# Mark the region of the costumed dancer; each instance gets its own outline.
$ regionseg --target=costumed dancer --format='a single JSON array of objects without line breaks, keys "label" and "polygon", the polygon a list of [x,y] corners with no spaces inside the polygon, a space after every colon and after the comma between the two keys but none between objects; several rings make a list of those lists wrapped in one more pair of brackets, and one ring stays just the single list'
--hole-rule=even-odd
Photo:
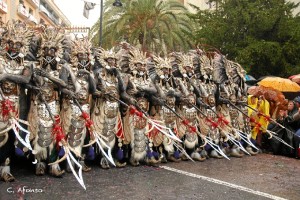
[{"label": "costumed dancer", "polygon": [[233,114],[239,112],[230,106],[230,98],[234,98],[232,100],[236,101],[234,90],[235,84],[228,80],[228,72],[225,66],[227,61],[223,55],[219,54],[215,54],[214,61],[215,67],[214,76],[214,80],[218,80],[217,85],[217,103],[218,119],[220,124],[221,142],[222,140],[224,150],[226,151],[228,155],[236,157],[241,157],[244,155],[240,151],[239,147],[235,144],[236,140],[240,140],[236,134],[236,133],[232,128],[232,124],[230,112],[235,119],[238,114]]},{"label": "costumed dancer", "polygon": [[213,81],[214,64],[213,61],[213,54],[209,52],[205,52],[197,48],[196,53],[198,55],[197,60],[195,60],[196,67],[195,72],[198,78],[197,88],[199,89],[199,98],[197,98],[197,104],[202,112],[199,114],[199,118],[200,130],[202,134],[206,136],[206,137],[209,142],[202,151],[202,156],[217,158],[223,158],[224,152],[220,149],[221,145],[221,138],[218,121],[216,102],[215,96],[216,94],[217,88]]},{"label": "costumed dancer", "polygon": [[247,105],[247,96],[240,95],[242,96],[237,96],[239,97],[237,102],[236,104],[243,113],[239,112],[238,118],[239,130],[241,130],[242,138],[244,135],[244,139],[245,143],[244,146],[245,146],[247,151],[252,155],[255,155],[259,153],[253,149],[257,149],[254,145],[255,141],[254,143],[252,139],[251,141],[251,134],[252,134],[251,130],[251,126],[249,117],[247,117],[248,108],[244,105]]},{"label": "costumed dancer", "polygon": [[[84,160],[88,152],[83,152],[83,146],[86,140],[88,140],[87,136],[92,137],[91,130],[93,124],[90,120],[90,113],[91,95],[97,95],[95,82],[92,74],[93,58],[91,51],[91,42],[86,38],[77,38],[71,42],[71,47],[70,64],[64,64],[60,72],[60,78],[68,85],[62,91],[61,119],[64,131],[67,135],[67,141],[69,146],[75,151],[77,156],[80,155],[80,163],[84,172],[88,172],[92,169],[85,164]],[[68,164],[67,170],[70,171],[70,167]],[[66,92],[67,90],[72,92]]]},{"label": "costumed dancer", "polygon": [[[154,164],[158,162],[154,157],[153,152],[153,141],[151,133],[151,127],[149,126],[147,118],[143,118],[142,116],[138,116],[131,112],[128,108],[127,113],[123,118],[124,124],[124,132],[126,138],[130,137],[131,154],[130,159],[130,164],[134,166],[138,166],[140,161],[145,162],[149,165]],[[148,114],[150,106],[149,103],[149,99],[151,99],[151,95],[155,95],[157,91],[154,85],[148,75],[148,72],[146,68],[146,55],[136,48],[135,48],[130,51],[130,65],[131,75],[127,89],[127,93],[131,96],[136,100],[136,106],[144,113]]]},{"label": "costumed dancer", "polygon": [[[181,93],[176,86],[174,78],[172,74],[172,69],[171,64],[169,58],[154,57],[154,61],[156,62],[156,73],[157,75],[155,79],[152,79],[158,92],[159,98],[152,100],[153,105],[151,109],[151,114],[155,119],[163,122],[165,126],[173,131],[178,138],[178,132],[176,110],[176,97],[180,99]],[[175,141],[166,136],[159,132],[151,133],[153,136],[154,147],[159,148],[161,162],[167,162],[167,160],[177,162],[181,160],[179,151],[174,148]],[[153,130],[154,132],[157,130]],[[167,156],[164,155],[167,154]]]},{"label": "costumed dancer", "polygon": [[[15,136],[24,145],[24,149],[15,149],[23,153],[32,149],[29,141],[30,133],[23,128],[18,122],[26,123],[19,118],[20,114],[20,90],[21,84],[27,84],[30,80],[32,72],[32,65],[23,60],[25,56],[28,52],[29,48],[29,42],[32,37],[33,33],[26,25],[20,22],[12,22],[14,23],[7,24],[4,30],[1,34],[1,45],[0,68],[0,84],[1,82],[0,94],[1,103],[0,126],[0,179],[6,182],[13,181],[14,177],[10,172],[10,157],[14,152],[14,144]],[[26,135],[21,137],[19,133],[21,129]]]},{"label": "costumed dancer", "polygon": [[[59,71],[61,67],[60,60],[62,58],[64,34],[60,30],[53,28],[47,28],[40,31],[40,45],[38,49],[37,58],[39,62],[33,70],[32,82],[26,86],[32,90],[30,108],[28,116],[28,121],[30,124],[29,129],[32,134],[34,149],[33,153],[37,161],[35,175],[44,175],[46,171],[46,163],[50,163],[54,162],[59,158],[58,153],[60,148],[56,140],[56,136],[53,129],[54,125],[53,116],[56,120],[60,120],[59,111],[60,113],[59,88],[66,87],[66,83],[59,78]],[[58,163],[50,166],[49,173],[54,176],[59,177],[64,173]]]},{"label": "costumed dancer", "polygon": [[[184,147],[187,151],[191,158],[197,161],[203,161],[207,158],[201,156],[201,149],[199,148],[201,143],[201,139],[198,134],[199,120],[196,102],[197,96],[196,98],[195,90],[197,80],[194,71],[193,59],[193,55],[174,54],[175,58],[172,68],[179,68],[180,75],[183,77],[175,77],[177,84],[178,84],[182,94],[182,96],[179,100],[179,111],[181,115],[185,119],[189,121],[189,126],[186,126],[183,121],[177,121],[179,138],[183,140]],[[183,161],[189,159],[182,154]],[[195,127],[196,131],[192,131],[191,127]],[[176,59],[178,62],[180,63],[176,63]],[[177,67],[173,66],[177,64]],[[173,74],[175,76],[174,71]]]},{"label": "costumed dancer", "polygon": [[[127,102],[131,105],[135,104],[134,100],[130,99],[125,90],[125,85],[121,76],[121,73],[117,65],[117,59],[115,53],[111,50],[112,51],[107,51],[101,48],[99,48],[96,53],[96,57],[98,61],[102,66],[94,70],[94,72],[96,83],[97,88],[103,95],[95,100],[92,112],[92,119],[95,124],[95,129],[99,136],[105,140],[105,145],[112,149],[115,160],[116,167],[122,167],[126,166],[126,164],[123,147],[125,136],[124,138],[123,125],[120,110],[120,105],[119,101],[121,99]],[[100,162],[100,166],[105,169],[110,168],[109,160],[103,156]]]}]

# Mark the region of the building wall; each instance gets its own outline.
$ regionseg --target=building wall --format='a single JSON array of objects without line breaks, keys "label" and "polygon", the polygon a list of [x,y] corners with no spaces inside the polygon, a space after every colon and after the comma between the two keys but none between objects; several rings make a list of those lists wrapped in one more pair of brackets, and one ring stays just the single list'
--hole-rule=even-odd
[{"label": "building wall", "polygon": [[196,10],[191,6],[189,5],[192,4],[198,7],[202,10],[207,9],[211,9],[215,6],[207,0],[177,0],[180,2],[184,4],[190,12],[196,12]]},{"label": "building wall", "polygon": [[198,7],[203,10],[205,9],[209,9],[209,5],[208,2],[207,4],[208,0],[184,0],[184,5],[191,11],[195,10],[188,4],[192,4]]},{"label": "building wall", "polygon": [[[24,21],[30,25],[34,25],[42,22],[48,25],[53,26],[63,25],[67,26],[71,26],[70,22],[55,4],[52,0],[0,0],[0,15],[2,22],[6,23],[7,21],[18,20]],[[1,8],[5,4],[7,8],[7,12]]]},{"label": "building wall", "polygon": [[8,6],[9,6],[7,1],[10,1],[8,0],[0,0],[0,16],[1,20],[0,21],[5,22],[8,20],[8,13],[7,15],[8,11]]},{"label": "building wall", "polygon": [[[300,13],[300,5],[294,10],[293,14],[296,15],[298,13]],[[300,1],[298,0],[289,0],[290,2],[299,3],[300,3]]]}]

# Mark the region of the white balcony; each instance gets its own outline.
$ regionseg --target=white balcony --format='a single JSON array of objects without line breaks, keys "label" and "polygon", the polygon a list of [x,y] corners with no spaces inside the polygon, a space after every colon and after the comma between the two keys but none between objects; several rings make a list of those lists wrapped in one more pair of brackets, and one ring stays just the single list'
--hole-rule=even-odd
[{"label": "white balcony", "polygon": [[17,13],[23,18],[28,18],[29,17],[29,13],[24,7],[21,3],[18,7]]},{"label": "white balcony", "polygon": [[42,5],[40,5],[39,9],[41,13],[43,13],[45,16],[49,17],[50,16],[50,12]]},{"label": "white balcony", "polygon": [[39,9],[41,14],[47,17],[54,23],[57,25],[59,25],[59,20],[52,14],[51,13],[47,8],[42,5],[40,5]]},{"label": "white balcony", "polygon": [[35,8],[39,7],[40,0],[27,0],[33,7],[34,5],[34,9]]},{"label": "white balcony", "polygon": [[38,20],[32,15],[30,13],[28,18],[31,23],[38,24]]},{"label": "white balcony", "polygon": [[0,2],[0,12],[6,14],[8,11],[8,7],[6,3],[2,0]]}]

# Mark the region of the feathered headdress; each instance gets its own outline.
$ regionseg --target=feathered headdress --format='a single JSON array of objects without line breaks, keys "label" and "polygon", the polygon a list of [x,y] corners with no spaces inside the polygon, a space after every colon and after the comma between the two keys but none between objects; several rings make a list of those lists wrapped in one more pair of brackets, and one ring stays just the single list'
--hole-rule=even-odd
[{"label": "feathered headdress", "polygon": [[12,42],[16,43],[17,42],[21,43],[22,45],[21,49],[19,53],[21,53],[25,56],[28,53],[29,49],[30,41],[33,36],[33,31],[26,26],[26,24],[19,21],[14,21],[11,23],[8,22],[4,30],[1,34],[1,44],[2,50],[5,50],[7,47],[8,42],[12,41]]},{"label": "feathered headdress", "polygon": [[205,79],[209,78],[210,75],[212,75],[213,69],[213,64],[212,66],[210,58],[207,55],[203,54],[199,57],[200,63],[200,71],[201,75],[205,77]]},{"label": "feathered headdress", "polygon": [[189,67],[194,68],[193,61],[193,57],[192,55],[184,54],[180,54],[179,56],[180,64],[183,68],[188,66]]},{"label": "feathered headdress", "polygon": [[63,54],[63,40],[65,39],[64,34],[64,33],[61,29],[49,27],[48,28],[42,27],[42,30],[40,31],[41,43],[41,47],[38,52],[38,57],[40,57],[41,58],[43,54],[43,50],[47,47],[48,48],[55,48],[56,50],[56,55],[54,55],[58,58],[62,58]]},{"label": "feathered headdress", "polygon": [[103,66],[107,65],[106,61],[108,58],[112,58],[118,60],[116,54],[113,49],[109,50],[106,50],[100,47],[96,49],[96,57],[102,66]]},{"label": "feathered headdress", "polygon": [[153,59],[156,64],[156,68],[159,69],[166,68],[168,69],[172,69],[171,62],[170,58],[166,58],[168,57],[164,58],[155,56],[153,56]]},{"label": "feathered headdress", "polygon": [[77,56],[79,53],[88,54],[89,62],[92,64],[94,61],[93,57],[91,52],[92,46],[91,40],[90,40],[86,37],[82,38],[75,38],[71,43],[71,62],[72,64],[76,64],[78,62],[78,58]]},{"label": "feathered headdress", "polygon": [[168,68],[166,69],[172,70],[172,67],[170,58],[165,57],[165,58],[154,56],[153,57],[153,61],[155,62],[156,66],[156,72],[159,77],[160,77],[165,74],[163,73],[162,69],[164,68]]},{"label": "feathered headdress", "polygon": [[226,73],[228,77],[232,81],[236,82],[236,79],[241,79],[244,83],[246,80],[245,81],[246,72],[242,67],[241,65],[235,62],[228,60],[227,61],[226,59],[225,64]]},{"label": "feathered headdress", "polygon": [[136,64],[140,63],[142,64],[146,64],[146,53],[140,51],[139,49],[135,48],[131,50],[130,51],[130,56],[129,60],[130,62],[129,66],[131,70],[134,70],[136,68]]},{"label": "feathered headdress", "polygon": [[169,57],[172,68],[172,74],[176,77],[181,77],[185,71],[180,64],[181,63],[180,56],[183,54],[180,52],[173,52],[169,54]]},{"label": "feathered headdress", "polygon": [[186,74],[186,70],[185,67],[189,67],[193,69],[194,69],[193,61],[193,57],[192,55],[184,54],[182,54],[182,53],[178,55],[179,63],[179,69],[181,73],[182,74]]}]

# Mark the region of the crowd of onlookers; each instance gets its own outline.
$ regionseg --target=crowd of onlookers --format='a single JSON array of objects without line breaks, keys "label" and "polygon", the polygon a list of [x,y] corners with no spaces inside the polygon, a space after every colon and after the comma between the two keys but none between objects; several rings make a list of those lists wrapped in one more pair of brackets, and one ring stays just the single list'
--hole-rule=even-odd
[{"label": "crowd of onlookers", "polygon": [[[256,140],[256,144],[262,151],[271,152],[278,155],[282,155],[291,157],[300,158],[300,95],[292,100],[288,100],[287,106],[282,106],[275,102],[270,102],[265,99],[264,96],[255,97],[249,94],[248,101],[248,105],[258,110],[260,112],[256,112],[248,108],[248,114],[253,117],[258,121],[261,126],[258,130],[253,124],[252,134],[252,138]],[[270,134],[268,134],[266,130],[270,130],[273,135],[277,136],[277,140],[276,137],[270,138]],[[278,138],[285,142],[286,144],[278,140]],[[271,118],[265,117],[267,116]]]}]

